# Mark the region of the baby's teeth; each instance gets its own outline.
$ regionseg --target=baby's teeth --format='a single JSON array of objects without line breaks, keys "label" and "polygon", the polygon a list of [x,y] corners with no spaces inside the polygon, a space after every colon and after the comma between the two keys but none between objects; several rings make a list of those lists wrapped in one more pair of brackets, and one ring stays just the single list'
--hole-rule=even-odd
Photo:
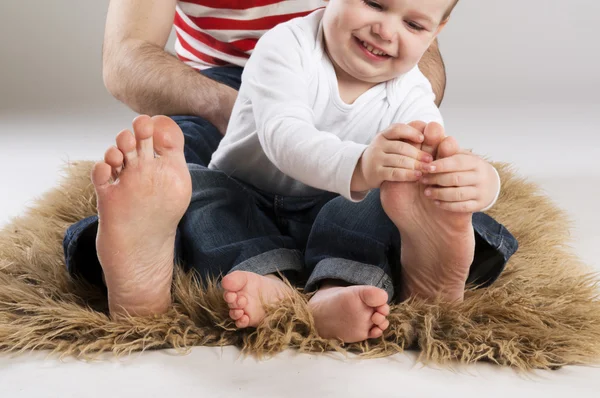
[{"label": "baby's teeth", "polygon": [[385,53],[381,51],[376,49],[370,45],[369,46],[366,42],[362,41],[361,44],[369,51],[376,55],[384,55]]}]

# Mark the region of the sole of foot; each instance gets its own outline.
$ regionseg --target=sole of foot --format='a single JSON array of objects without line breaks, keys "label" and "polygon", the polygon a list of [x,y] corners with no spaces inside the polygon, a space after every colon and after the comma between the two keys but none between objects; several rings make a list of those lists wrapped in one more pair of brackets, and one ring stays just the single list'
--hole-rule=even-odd
[{"label": "sole of foot", "polygon": [[221,285],[224,290],[223,297],[230,309],[229,316],[235,323],[237,328],[257,327],[266,315],[265,306],[274,304],[282,300],[293,292],[291,288],[276,276],[272,275],[263,276],[251,272],[241,271],[234,271],[223,278]]},{"label": "sole of foot", "polygon": [[[403,286],[401,297],[405,299],[414,296],[429,299],[439,298],[445,301],[459,301],[463,299],[466,280],[474,255],[475,243],[474,230],[472,224],[472,214],[452,212],[438,208],[433,201],[424,194],[425,186],[420,183],[407,183],[385,182],[380,191],[382,205],[386,213],[398,228],[401,236],[401,259]],[[422,150],[436,155],[437,159],[448,157],[460,151],[457,142],[451,137],[445,137],[443,128],[439,124],[431,123],[424,128],[425,138]]]},{"label": "sole of foot", "polygon": [[388,294],[383,290],[373,286],[350,286],[346,287],[336,286],[322,288],[313,295],[308,304],[314,319],[317,332],[323,338],[340,340],[345,343],[352,343],[381,337],[390,324],[387,318],[390,309],[387,303]]},{"label": "sole of foot", "polygon": [[189,205],[191,198],[191,178],[183,155],[184,137],[182,131],[172,119],[162,116],[150,117],[143,115],[133,120],[133,133],[129,130],[123,130],[117,135],[116,144],[105,152],[104,162],[95,163],[91,176],[97,197],[99,222],[96,246],[108,291],[109,308],[112,316],[124,315],[143,316],[164,313],[171,305],[171,289],[174,260],[174,242],[177,225]]}]

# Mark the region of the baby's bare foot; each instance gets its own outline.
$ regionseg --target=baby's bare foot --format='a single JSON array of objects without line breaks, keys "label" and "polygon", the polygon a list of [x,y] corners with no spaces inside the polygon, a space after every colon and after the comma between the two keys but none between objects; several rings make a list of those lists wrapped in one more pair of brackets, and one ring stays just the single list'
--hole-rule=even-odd
[{"label": "baby's bare foot", "polygon": [[[385,182],[381,188],[381,202],[386,213],[398,228],[401,236],[402,298],[414,296],[425,298],[440,297],[448,301],[459,301],[463,299],[466,280],[474,256],[475,240],[472,224],[472,214],[451,212],[436,207],[433,201],[425,196],[423,183],[393,183]],[[437,159],[455,155],[460,148],[452,137],[443,138],[443,128],[436,124],[429,124],[425,132],[425,144],[422,149],[431,153],[437,152]]]},{"label": "baby's bare foot", "polygon": [[189,205],[191,197],[191,178],[183,155],[184,137],[178,125],[169,118],[162,116],[153,117],[139,116],[133,122],[134,135],[126,129],[117,136],[117,146],[107,150],[104,162],[96,163],[91,174],[97,197],[99,218],[99,225],[96,243],[98,257],[102,267],[108,291],[109,308],[112,315],[127,314],[140,316],[164,313],[170,306],[176,226]]},{"label": "baby's bare foot", "polygon": [[346,287],[336,286],[330,286],[319,289],[310,300],[308,304],[313,316],[318,334],[323,338],[332,339],[339,339],[346,343],[360,342],[370,338],[377,338],[382,336],[384,330],[390,325],[386,317],[389,313],[388,296],[385,291],[373,286],[350,286]]},{"label": "baby's bare foot", "polygon": [[223,296],[230,309],[229,314],[233,321],[234,320],[238,328],[255,327],[265,318],[265,306],[277,303],[291,293],[291,288],[280,279],[273,275],[268,275],[264,276],[250,272],[242,271],[234,271],[224,277],[221,283],[224,290]]}]

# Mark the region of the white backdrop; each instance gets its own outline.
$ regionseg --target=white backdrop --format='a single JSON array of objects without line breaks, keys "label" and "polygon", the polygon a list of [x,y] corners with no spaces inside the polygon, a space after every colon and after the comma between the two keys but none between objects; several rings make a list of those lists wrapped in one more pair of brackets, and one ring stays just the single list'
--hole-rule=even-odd
[{"label": "white backdrop", "polygon": [[[600,21],[600,2],[593,0],[460,0],[452,19],[440,39],[449,77],[447,102],[454,104],[490,103],[505,104],[529,104],[575,102],[600,104],[598,93],[600,86],[600,49],[598,25]],[[108,0],[1,0],[0,7],[1,110],[75,106],[110,103],[111,99],[104,89],[101,77],[101,45]]]},{"label": "white backdrop", "polygon": [[[600,272],[600,213],[597,209],[600,192],[600,109],[599,2],[595,0],[460,0],[451,22],[439,38],[448,74],[448,88],[442,109],[449,134],[456,136],[461,144],[498,160],[512,163],[521,174],[540,183],[549,195],[575,217],[577,228],[573,230],[575,252]],[[198,348],[185,358],[163,351],[135,356],[129,360],[94,363],[46,360],[43,352],[14,359],[0,355],[0,397],[76,397],[223,396],[230,397],[333,396],[350,397],[379,396],[440,397],[480,397],[483,390],[488,397],[524,396],[563,397],[568,393],[580,397],[597,397],[600,390],[598,369],[573,367],[523,378],[509,369],[484,364],[466,368],[459,373],[415,366],[413,354],[371,361],[342,362],[322,356],[305,356],[286,353],[266,363],[238,360],[238,350],[228,347],[221,349]],[[69,159],[99,160],[119,130],[128,126],[135,114],[107,94],[101,79],[101,47],[108,0],[0,0],[0,227],[18,214],[39,195],[56,184],[60,167]]]}]

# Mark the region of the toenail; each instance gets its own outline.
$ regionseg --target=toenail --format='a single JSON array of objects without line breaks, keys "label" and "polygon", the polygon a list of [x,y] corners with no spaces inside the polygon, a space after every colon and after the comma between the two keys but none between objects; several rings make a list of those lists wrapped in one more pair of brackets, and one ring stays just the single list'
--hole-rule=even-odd
[{"label": "toenail", "polygon": [[425,195],[427,196],[431,196],[431,190],[427,189],[429,190],[425,190]]}]

